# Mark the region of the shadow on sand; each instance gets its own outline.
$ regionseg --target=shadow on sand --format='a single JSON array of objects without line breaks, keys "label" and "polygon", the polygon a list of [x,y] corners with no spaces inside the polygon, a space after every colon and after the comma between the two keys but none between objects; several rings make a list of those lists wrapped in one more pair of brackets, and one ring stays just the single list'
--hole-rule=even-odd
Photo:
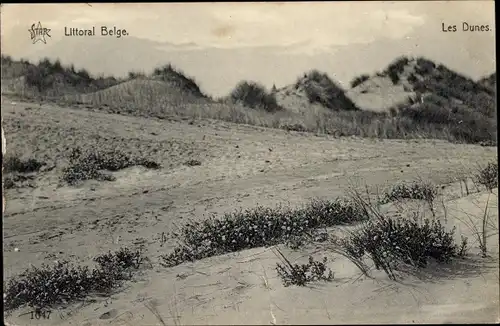
[{"label": "shadow on sand", "polygon": [[490,274],[496,271],[497,276],[498,278],[499,263],[498,258],[490,257],[483,258],[483,257],[469,255],[463,258],[454,259],[449,263],[429,262],[427,268],[402,270],[402,272],[413,276],[422,282],[439,284],[452,279],[467,279],[479,277],[484,277],[485,274]]}]

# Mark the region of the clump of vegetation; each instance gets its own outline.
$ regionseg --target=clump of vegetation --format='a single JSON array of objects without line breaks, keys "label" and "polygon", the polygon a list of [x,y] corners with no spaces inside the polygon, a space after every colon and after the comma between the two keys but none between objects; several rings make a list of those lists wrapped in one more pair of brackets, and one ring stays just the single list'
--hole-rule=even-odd
[{"label": "clump of vegetation", "polygon": [[322,73],[316,70],[312,70],[311,72],[307,73],[305,77],[297,81],[296,86],[298,86],[302,83],[304,84],[304,88],[308,99],[310,103],[317,103],[322,105],[325,107],[335,111],[339,111],[343,110],[348,111],[354,111],[359,109],[356,106],[345,94],[344,90],[331,79],[326,73]]},{"label": "clump of vegetation", "polygon": [[498,187],[498,163],[494,162],[490,162],[486,165],[487,166],[482,168],[476,173],[475,177],[476,181],[484,186],[485,186],[491,193],[494,188]]},{"label": "clump of vegetation", "polygon": [[433,185],[429,183],[423,182],[414,182],[409,184],[405,183],[398,184],[394,186],[388,191],[384,193],[384,197],[380,199],[380,203],[382,204],[394,201],[398,201],[406,199],[423,200],[428,204],[433,216],[435,216],[434,203],[438,193],[437,188]]},{"label": "clump of vegetation", "polygon": [[128,74],[128,78],[131,79],[141,78],[146,77],[145,73],[143,72],[129,71]]},{"label": "clump of vegetation", "polygon": [[419,74],[423,76],[427,75],[433,72],[433,71],[436,67],[435,63],[422,57],[418,57],[416,63],[415,71]]},{"label": "clump of vegetation", "polygon": [[333,281],[334,275],[332,271],[326,267],[327,261],[327,257],[324,257],[322,261],[315,261],[312,256],[310,256],[307,264],[292,264],[277,248],[275,252],[282,262],[283,264],[278,263],[276,268],[278,275],[281,279],[285,288],[291,285],[304,286],[308,283],[321,280],[326,281]]},{"label": "clump of vegetation", "polygon": [[115,85],[120,81],[113,77],[101,77],[95,78],[91,76],[87,70],[83,69],[76,70],[73,65],[65,66],[58,60],[52,61],[47,58],[40,60],[37,64],[33,64],[25,60],[15,61],[11,57],[2,55],[2,75],[6,78],[15,78],[23,76],[27,86],[31,88],[40,95],[54,96],[77,92],[90,92],[106,88]]},{"label": "clump of vegetation", "polygon": [[410,59],[409,58],[405,56],[401,56],[388,65],[387,70],[386,68],[385,72],[389,77],[391,80],[393,84],[397,84],[399,82],[400,78],[400,74],[404,72],[404,68],[407,66],[410,61]]},{"label": "clump of vegetation", "polygon": [[110,269],[114,269],[118,268],[118,271],[130,270],[130,268],[137,269],[144,262],[144,258],[139,250],[133,251],[128,248],[122,248],[115,252],[109,252],[105,254],[100,255],[94,258],[94,261],[98,263],[100,267],[101,267],[107,270]]},{"label": "clump of vegetation", "polygon": [[72,185],[76,184],[79,182],[92,179],[106,181],[112,181],[116,179],[113,176],[102,171],[104,170],[111,171],[117,171],[132,166],[140,165],[152,169],[158,169],[162,167],[157,163],[143,158],[138,158],[132,157],[125,153],[119,150],[95,151],[83,151],[79,148],[74,148],[70,156],[70,163],[68,167],[63,170],[62,180]]},{"label": "clump of vegetation", "polygon": [[479,80],[479,84],[480,84],[485,87],[490,89],[493,92],[495,92],[496,84],[496,71],[488,76],[481,78],[481,80]]},{"label": "clump of vegetation", "polygon": [[369,256],[374,263],[376,269],[383,269],[391,279],[396,279],[395,272],[401,263],[419,268],[427,267],[429,257],[439,262],[449,262],[451,258],[457,257],[460,251],[454,241],[454,230],[446,231],[439,221],[425,219],[423,224],[405,219],[395,219],[379,216],[376,220],[370,220],[346,238],[339,240],[339,244],[346,253],[354,259],[361,260],[365,255]]},{"label": "clump of vegetation", "polygon": [[403,183],[397,184],[384,194],[384,198],[381,199],[381,203],[384,203],[406,199],[424,200],[428,202],[434,202],[437,195],[437,188],[430,183],[418,182],[411,183]]},{"label": "clump of vegetation", "polygon": [[357,86],[361,84],[370,78],[369,75],[365,74],[359,76],[354,78],[351,82],[351,84],[350,82],[351,88],[355,88]]},{"label": "clump of vegetation", "polygon": [[190,166],[199,166],[201,165],[201,161],[193,159],[187,161],[186,160],[185,165]]},{"label": "clump of vegetation", "polygon": [[4,189],[12,189],[16,187],[16,184],[14,179],[10,176],[4,176],[3,181],[3,185]]},{"label": "clump of vegetation", "polygon": [[184,225],[177,236],[180,244],[170,253],[162,256],[163,265],[169,267],[177,265],[187,261],[192,261],[222,254],[253,248],[273,245],[286,242],[307,233],[311,233],[320,228],[363,221],[367,218],[365,212],[353,202],[345,199],[337,199],[332,201],[314,200],[300,209],[258,207],[253,209],[224,214],[220,219],[213,216],[203,221],[191,221]]},{"label": "clump of vegetation", "polygon": [[405,107],[399,110],[399,118],[409,118],[416,128],[424,129],[425,127],[443,131],[446,129],[448,134],[447,138],[455,141],[467,143],[478,143],[488,141],[492,144],[496,144],[496,120],[478,111],[472,111],[471,108],[462,104],[450,104],[450,101],[440,96],[427,97],[425,102],[417,105]]},{"label": "clump of vegetation", "polygon": [[35,308],[46,308],[62,304],[71,303],[83,299],[90,294],[109,294],[123,283],[121,281],[130,280],[132,271],[138,269],[144,259],[140,251],[133,251],[127,248],[123,248],[115,252],[97,256],[94,260],[98,265],[94,268],[75,266],[66,261],[57,263],[51,266],[43,265],[39,268],[35,267],[30,267],[22,274],[10,280],[4,288],[4,307],[7,312],[26,305]]},{"label": "clump of vegetation", "polygon": [[182,71],[174,67],[170,64],[160,67],[155,68],[151,76],[156,79],[157,79],[173,84],[182,90],[199,97],[206,97],[201,91],[198,85],[194,79],[186,76]]},{"label": "clump of vegetation", "polygon": [[[482,258],[486,258],[488,255],[488,238],[498,236],[498,225],[492,217],[491,219],[490,208],[490,198],[491,194],[489,194],[487,199],[485,205],[481,218],[478,218],[469,214],[465,214],[464,218],[457,217],[462,223],[466,225],[471,232],[477,243],[481,253]],[[464,237],[462,235],[462,242],[464,241]]]},{"label": "clump of vegetation", "polygon": [[305,132],[308,130],[303,125],[299,123],[294,123],[296,124],[284,124],[280,127],[283,129],[287,131],[294,131],[301,132]]},{"label": "clump of vegetation", "polygon": [[5,175],[3,180],[4,184],[4,188],[7,189],[21,188],[26,186],[31,187],[35,187],[35,183],[34,182],[35,177],[34,175],[30,175],[18,174],[14,173],[14,174]]},{"label": "clump of vegetation", "polygon": [[47,164],[37,160],[33,158],[22,159],[17,156],[6,156],[3,162],[4,171],[5,175],[3,179],[3,183],[4,189],[8,189],[19,188],[28,186],[30,187],[34,187],[34,183],[35,175],[31,174],[31,173],[40,171],[41,168]]},{"label": "clump of vegetation", "polygon": [[26,159],[21,159],[16,156],[7,156],[3,162],[4,172],[8,173],[10,172],[25,173],[38,172],[46,163],[37,160],[32,158]]},{"label": "clump of vegetation", "polygon": [[281,108],[278,104],[274,93],[268,92],[264,86],[256,82],[242,81],[236,86],[230,94],[230,99],[235,102],[240,103],[248,107],[256,109],[262,109],[266,111],[271,112],[281,110]]},{"label": "clump of vegetation", "polygon": [[[496,73],[477,81],[473,80],[423,58],[416,58],[415,71],[409,71],[408,82],[415,93],[425,95],[425,102],[401,106],[391,114],[358,110],[345,94],[327,75],[316,71],[302,76],[296,83],[296,89],[303,87],[310,103],[319,103],[333,111],[314,110],[295,112],[284,110],[275,105],[276,99],[265,95],[274,95],[273,91],[244,91],[245,85],[242,92],[236,92],[236,100],[244,105],[231,105],[231,96],[225,101],[214,102],[207,96],[203,97],[195,82],[170,65],[158,68],[148,77],[149,82],[133,81],[119,85],[123,80],[110,77],[92,77],[87,71],[63,66],[59,63],[43,60],[37,64],[2,56],[2,79],[13,81],[7,88],[18,96],[51,100],[98,106],[108,112],[162,118],[178,115],[187,117],[206,118],[280,129],[284,125],[295,126],[302,131],[328,133],[328,130],[341,130],[345,136],[372,137],[395,139],[430,138],[465,143],[478,143],[494,147],[497,142],[496,101],[495,93]],[[381,73],[376,76],[390,76],[394,83],[398,83],[410,59],[402,56]],[[165,97],[164,86],[158,80],[179,86],[180,92],[171,92]],[[245,107],[260,107],[264,110],[249,110]],[[26,81],[24,85],[18,82],[21,76]],[[247,99],[250,105],[244,103],[241,98]]]}]

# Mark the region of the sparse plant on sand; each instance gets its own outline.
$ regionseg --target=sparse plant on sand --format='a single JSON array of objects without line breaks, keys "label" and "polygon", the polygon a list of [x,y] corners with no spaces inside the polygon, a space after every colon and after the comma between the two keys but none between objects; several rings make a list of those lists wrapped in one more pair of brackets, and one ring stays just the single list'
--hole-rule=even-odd
[{"label": "sparse plant on sand", "polygon": [[[467,227],[472,233],[475,240],[478,245],[481,255],[484,259],[488,254],[488,246],[487,244],[488,238],[496,236],[499,234],[498,225],[495,224],[495,220],[491,218],[490,205],[490,198],[492,194],[490,193],[487,198],[485,206],[482,210],[483,212],[480,218],[464,211],[460,211],[466,216],[464,218],[456,216],[456,218],[466,225]],[[479,205],[475,203],[475,204],[479,209]]]},{"label": "sparse plant on sand", "polygon": [[92,269],[87,266],[76,266],[66,261],[58,262],[51,266],[43,265],[39,268],[35,267],[28,268],[24,273],[9,280],[4,287],[4,307],[7,312],[26,305],[35,308],[46,308],[66,303],[70,303],[81,300],[92,294],[108,294],[121,285],[123,280],[130,280],[132,271],[138,269],[144,258],[140,251],[133,251],[127,248],[123,248],[115,252],[97,256],[94,260],[98,265]]},{"label": "sparse plant on sand", "polygon": [[308,283],[322,280],[325,281],[331,281],[334,277],[334,273],[326,267],[327,257],[324,257],[322,261],[315,261],[312,256],[310,256],[307,264],[292,264],[283,254],[278,248],[273,248],[274,253],[280,260],[282,264],[278,263],[276,268],[278,275],[281,279],[285,287],[292,285],[304,286]]},{"label": "sparse plant on sand", "polygon": [[346,238],[341,240],[341,247],[354,258],[361,259],[364,255],[368,255],[374,263],[376,269],[382,268],[390,278],[395,279],[394,271],[398,269],[398,264],[403,263],[418,268],[426,267],[430,257],[442,262],[448,262],[453,257],[458,256],[458,251],[453,239],[454,230],[446,231],[439,221],[425,219],[423,224],[405,219],[394,219],[387,217],[381,217],[375,221],[368,221]]},{"label": "sparse plant on sand", "polygon": [[454,241],[454,229],[448,232],[439,220],[423,219],[422,223],[403,218],[397,219],[385,216],[372,206],[355,190],[350,190],[354,201],[361,205],[370,219],[354,230],[348,232],[346,237],[335,240],[332,244],[338,248],[338,252],[352,261],[367,276],[369,270],[364,262],[365,257],[369,257],[373,262],[376,269],[382,269],[392,279],[397,279],[396,272],[403,264],[418,268],[426,267],[429,259],[432,258],[439,262],[449,262],[453,257],[457,257],[465,248],[458,248]]},{"label": "sparse plant on sand", "polygon": [[475,176],[475,180],[480,184],[484,186],[485,186],[491,193],[494,188],[498,187],[498,163],[494,162],[489,162],[486,166],[478,169],[478,171]]},{"label": "sparse plant on sand", "polygon": [[393,201],[397,201],[405,199],[411,199],[422,200],[428,203],[431,213],[435,216],[434,202],[437,197],[437,188],[433,185],[426,182],[421,181],[419,182],[414,182],[409,184],[405,183],[397,184],[384,194],[384,196],[381,200],[381,203],[385,203]]},{"label": "sparse plant on sand", "polygon": [[387,202],[400,200],[405,199],[411,199],[424,200],[428,202],[433,202],[437,195],[437,188],[429,183],[417,182],[412,183],[403,183],[397,184],[384,194],[383,202]]},{"label": "sparse plant on sand", "polygon": [[320,200],[313,200],[302,208],[294,209],[282,207],[274,208],[259,207],[252,209],[223,214],[222,218],[211,217],[203,221],[191,221],[182,226],[179,234],[174,234],[179,240],[179,245],[170,253],[162,256],[163,265],[169,267],[177,265],[187,261],[191,261],[217,255],[253,248],[273,245],[290,242],[307,233],[314,233],[317,229],[337,225],[354,223],[364,220],[367,216],[353,202],[343,199],[337,199],[332,201]]},{"label": "sparse plant on sand", "polygon": [[3,171],[5,175],[3,177],[3,183],[4,189],[22,188],[26,186],[31,187],[35,187],[34,181],[37,176],[32,173],[40,171],[42,167],[44,167],[46,163],[33,158],[23,159],[15,155],[6,156],[3,162]]},{"label": "sparse plant on sand", "polygon": [[[461,191],[461,195],[464,196],[468,196],[470,193],[469,187],[467,181],[468,181],[467,177],[463,176],[465,177],[461,177],[459,180]],[[465,193],[464,191],[465,189]]]},{"label": "sparse plant on sand", "polygon": [[461,243],[458,252],[458,256],[461,257],[465,257],[469,249],[468,239],[466,236],[462,235],[461,236]]},{"label": "sparse plant on sand", "polygon": [[199,166],[201,165],[201,161],[193,159],[187,161],[186,160],[185,165],[190,166]]},{"label": "sparse plant on sand", "polygon": [[36,176],[31,175],[27,175],[19,173],[15,173],[11,174],[6,174],[3,181],[4,183],[4,188],[7,189],[20,188],[26,186],[31,187],[35,187],[34,183],[35,177]]},{"label": "sparse plant on sand", "polygon": [[33,158],[22,159],[17,156],[7,156],[3,163],[4,172],[7,173],[11,172],[24,173],[38,172],[46,163],[37,160]]},{"label": "sparse plant on sand", "polygon": [[157,163],[143,158],[133,157],[119,150],[109,150],[83,151],[79,148],[74,148],[70,155],[70,165],[63,170],[62,180],[71,185],[77,184],[79,182],[92,179],[104,181],[113,181],[116,179],[111,175],[102,171],[104,170],[111,171],[117,171],[135,165],[140,165],[147,168],[158,169],[162,167]]}]

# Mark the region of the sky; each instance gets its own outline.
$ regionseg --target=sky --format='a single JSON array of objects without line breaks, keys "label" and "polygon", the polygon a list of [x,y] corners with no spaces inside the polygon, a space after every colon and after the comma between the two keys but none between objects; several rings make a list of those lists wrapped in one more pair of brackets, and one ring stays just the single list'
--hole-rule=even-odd
[{"label": "sky", "polygon": [[[332,75],[343,85],[358,74],[382,69],[393,59],[402,54],[427,56],[473,78],[478,78],[495,71],[494,1],[409,1],[344,2],[268,3],[214,3],[94,4],[3,4],[1,10],[1,39],[2,53],[18,57],[35,58],[37,54],[54,56],[55,51],[62,57],[90,69],[94,73],[122,73],[132,64],[134,69],[142,69],[138,64],[148,51],[164,51],[159,54],[196,78],[209,93],[224,94],[240,79],[253,79],[269,86],[275,83],[279,85],[290,83],[306,69],[320,69]],[[111,45],[103,47],[102,43],[92,43],[89,39],[64,36],[64,27],[89,28],[102,25],[126,29],[130,43],[147,40],[151,43],[140,43],[142,52],[134,52],[134,46],[130,44],[125,57],[117,40],[100,40]],[[29,26],[38,21],[51,30],[51,37],[46,43],[32,44],[28,33]],[[490,32],[461,32],[463,22],[476,25],[490,25]],[[456,34],[442,32],[442,24],[458,26]],[[65,52],[77,47],[86,48],[85,57],[79,50],[65,56]],[[115,57],[113,62],[99,65],[105,55]],[[146,70],[151,69],[145,61],[142,68]]]}]

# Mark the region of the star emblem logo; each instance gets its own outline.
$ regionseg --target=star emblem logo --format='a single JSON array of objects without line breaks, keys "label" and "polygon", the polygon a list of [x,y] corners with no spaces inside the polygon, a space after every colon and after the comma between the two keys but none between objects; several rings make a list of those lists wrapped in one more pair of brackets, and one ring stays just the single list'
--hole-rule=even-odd
[{"label": "star emblem logo", "polygon": [[46,44],[46,36],[50,37],[52,36],[48,33],[52,30],[47,28],[42,27],[42,25],[39,21],[38,24],[32,24],[31,29],[27,30],[30,32],[31,36],[32,43],[34,44],[40,41]]}]

